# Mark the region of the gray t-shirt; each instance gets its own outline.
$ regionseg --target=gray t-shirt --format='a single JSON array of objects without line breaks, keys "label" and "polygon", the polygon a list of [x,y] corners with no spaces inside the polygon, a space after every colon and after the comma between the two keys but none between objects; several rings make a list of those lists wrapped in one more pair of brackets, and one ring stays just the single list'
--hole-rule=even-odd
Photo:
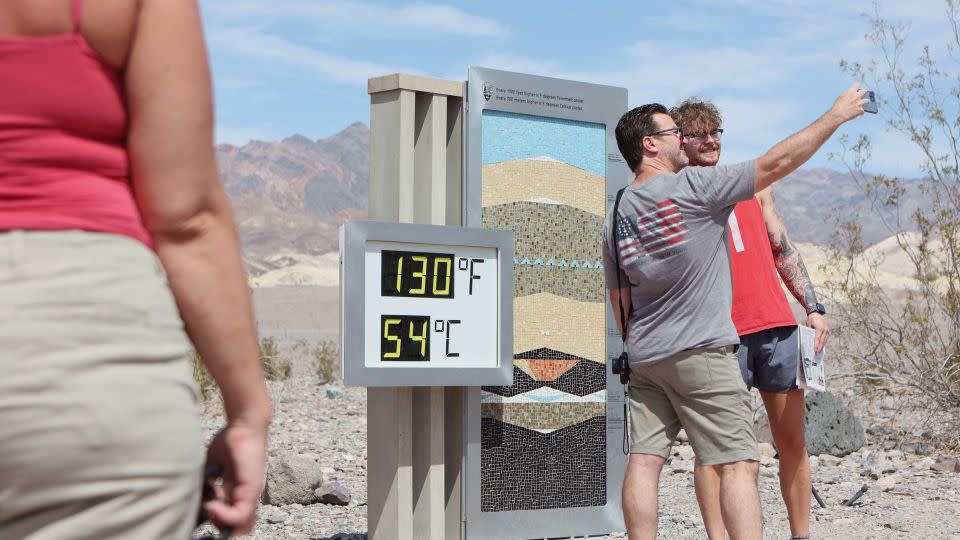
[{"label": "gray t-shirt", "polygon": [[[739,338],[731,319],[732,301],[732,286],[728,243],[727,222],[735,204],[754,197],[755,163],[750,161],[728,166],[706,167],[686,167],[678,173],[663,173],[642,184],[627,187],[621,199],[617,216],[622,287],[631,287],[633,315],[628,315],[628,333],[627,350],[632,366],[652,363],[687,349],[738,344]],[[611,237],[612,206],[605,220],[603,254],[606,287],[611,289],[617,288],[617,263]],[[619,310],[614,305],[614,316],[619,317]]]}]

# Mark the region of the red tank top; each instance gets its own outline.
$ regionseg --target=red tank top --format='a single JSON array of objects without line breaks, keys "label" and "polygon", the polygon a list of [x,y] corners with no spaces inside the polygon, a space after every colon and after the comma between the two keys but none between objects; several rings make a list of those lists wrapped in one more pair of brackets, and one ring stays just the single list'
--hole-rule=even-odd
[{"label": "red tank top", "polygon": [[118,71],[106,63],[79,32],[83,0],[73,0],[73,33],[38,36],[0,37],[0,72],[4,80],[0,84],[0,230],[62,230],[75,229],[125,235],[152,247],[152,240],[143,225],[131,190],[129,164],[126,149],[127,115]]},{"label": "red tank top", "polygon": [[729,219],[728,228],[730,237],[731,265],[733,281],[733,304],[732,319],[740,336],[775,327],[797,325],[796,321],[782,288],[775,266],[765,223],[758,200],[754,198],[737,204]]}]

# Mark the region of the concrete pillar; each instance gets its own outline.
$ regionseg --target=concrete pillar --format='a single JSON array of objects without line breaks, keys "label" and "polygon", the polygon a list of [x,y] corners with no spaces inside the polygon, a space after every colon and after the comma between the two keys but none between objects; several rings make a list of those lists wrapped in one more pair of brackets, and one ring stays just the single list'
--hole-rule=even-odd
[{"label": "concrete pillar", "polygon": [[[370,540],[458,540],[461,536],[462,496],[460,492],[463,460],[462,389],[435,387],[368,387],[368,523]],[[367,84],[371,100],[369,219],[379,221],[461,226],[462,218],[462,139],[464,83],[403,74],[394,74],[370,79]]]}]

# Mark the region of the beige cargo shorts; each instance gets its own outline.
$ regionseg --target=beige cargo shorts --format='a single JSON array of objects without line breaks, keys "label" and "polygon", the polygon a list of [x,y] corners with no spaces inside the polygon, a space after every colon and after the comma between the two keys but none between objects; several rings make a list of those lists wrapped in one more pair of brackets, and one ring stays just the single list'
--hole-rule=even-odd
[{"label": "beige cargo shorts", "polygon": [[668,457],[673,443],[680,429],[685,429],[692,447],[701,464],[712,465],[748,460],[760,460],[754,431],[749,392],[744,383],[740,371],[735,345],[716,348],[691,349],[645,366],[635,366],[631,368],[629,392],[630,396],[630,452]]}]

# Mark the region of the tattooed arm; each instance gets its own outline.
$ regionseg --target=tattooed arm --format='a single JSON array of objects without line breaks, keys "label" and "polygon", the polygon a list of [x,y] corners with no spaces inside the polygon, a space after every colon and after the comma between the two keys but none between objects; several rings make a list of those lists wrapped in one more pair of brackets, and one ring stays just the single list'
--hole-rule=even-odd
[{"label": "tattooed arm", "polygon": [[813,286],[800,254],[789,237],[785,226],[775,204],[772,192],[769,188],[757,194],[763,214],[776,267],[782,279],[792,294],[808,313],[814,310],[817,302],[817,297]]},{"label": "tattooed arm", "polygon": [[818,353],[823,347],[829,334],[829,327],[824,316],[816,311],[817,299],[815,290],[801,256],[789,236],[775,203],[771,189],[767,188],[757,195],[763,214],[777,271],[791,293],[803,307],[807,314],[807,325],[816,330],[815,349]]}]

